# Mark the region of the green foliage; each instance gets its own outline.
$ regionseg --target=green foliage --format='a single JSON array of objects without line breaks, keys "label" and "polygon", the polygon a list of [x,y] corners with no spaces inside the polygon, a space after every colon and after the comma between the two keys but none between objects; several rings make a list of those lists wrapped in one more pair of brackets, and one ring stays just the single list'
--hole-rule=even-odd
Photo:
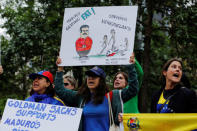
[{"label": "green foliage", "polygon": [[[196,4],[190,6],[186,3],[179,1],[179,2],[168,4],[171,2],[167,2],[168,7],[167,5],[168,10],[172,10],[168,12],[163,11],[163,13],[167,13],[163,16],[163,20],[158,25],[158,21],[154,21],[153,25],[155,30],[153,31],[152,44],[151,43],[152,49],[152,55],[151,57],[153,61],[152,64],[157,65],[158,65],[158,62],[161,63],[159,67],[161,67],[165,61],[166,61],[170,58],[175,57],[179,57],[183,59],[184,63],[184,71],[188,76],[193,87],[193,88],[197,88],[194,86],[197,84],[195,74],[196,76],[196,66],[197,68],[196,59],[196,55],[195,51],[196,47],[195,41],[196,43],[197,38],[195,34],[197,33],[196,28],[197,12],[197,8]],[[151,72],[155,71],[155,66],[152,71]],[[191,59],[191,53],[192,54],[192,58],[194,59]],[[160,24],[162,23],[167,23],[165,24]],[[189,1],[184,1],[187,2]]]},{"label": "green foliage", "polygon": [[[63,19],[64,12],[64,8],[69,7],[93,6],[108,5],[117,5],[119,1],[114,0],[110,3],[106,1],[102,2],[99,0],[98,1],[92,0],[83,0],[85,1],[77,0],[60,1],[48,0],[6,0],[6,4],[0,8],[1,17],[7,19],[3,26],[4,29],[5,27],[10,38],[7,40],[3,36],[1,40],[2,50],[2,63],[4,70],[4,74],[1,75],[1,79],[0,83],[1,87],[0,90],[2,93],[0,102],[2,106],[0,109],[3,110],[3,106],[5,105],[5,101],[8,97],[11,98],[23,99],[27,96],[27,92],[31,86],[31,82],[28,80],[28,76],[30,73],[39,71],[44,69],[49,70],[55,75],[56,67],[55,62],[59,51]],[[71,69],[74,71],[74,75],[78,80],[80,86],[82,82],[84,77],[83,71],[87,70],[87,67],[66,67],[65,72]],[[105,68],[106,72],[108,72],[107,67]],[[115,72],[111,71],[110,75]],[[123,4],[122,2],[119,4]]]},{"label": "green foliage", "polygon": [[[144,74],[145,74],[143,87],[141,89],[142,91],[141,96],[142,100],[140,101],[141,106],[143,106],[143,111],[147,112],[148,107],[150,104],[150,98],[154,90],[158,90],[161,86],[160,77],[163,64],[170,58],[175,57],[179,57],[183,59],[184,64],[183,68],[189,79],[193,88],[196,89],[196,61],[197,61],[195,52],[196,46],[195,41],[196,43],[196,19],[197,21],[196,13],[197,7],[195,1],[181,0],[177,0],[173,1],[167,0],[163,1],[163,0],[156,1],[152,0],[148,0],[144,1],[138,2],[140,6],[138,15],[142,16],[138,18],[138,26],[142,25],[142,33],[144,37],[144,43],[145,45],[143,58],[141,58],[142,64],[144,68]],[[147,99],[143,96],[148,97]],[[192,54],[192,59],[190,58]]]},{"label": "green foliage", "polygon": [[[25,99],[27,92],[31,85],[31,83],[28,79],[28,75],[31,73],[46,69],[55,74],[56,68],[55,62],[59,51],[60,46],[63,18],[64,12],[64,8],[76,7],[99,6],[112,6],[129,5],[129,0],[103,0],[103,3],[99,0],[63,0],[59,1],[49,0],[5,0],[8,2],[3,6],[2,4],[0,10],[1,17],[7,19],[3,26],[6,30],[10,37],[9,39],[2,37],[1,39],[2,59],[2,63],[4,70],[4,74],[1,75],[0,88],[1,95],[0,96],[0,105],[1,114],[4,107],[6,99],[9,98]],[[139,5],[137,26],[136,29],[136,41],[144,42],[145,46],[144,50],[140,50],[136,49],[136,56],[138,60],[144,68],[145,78],[143,78],[149,81],[143,86],[147,86],[147,90],[145,90],[141,96],[147,96],[146,101],[150,103],[151,92],[161,87],[159,79],[162,66],[166,60],[172,57],[181,57],[184,62],[184,71],[188,76],[193,87],[197,84],[197,69],[196,71],[197,63],[197,55],[195,51],[196,47],[197,35],[196,37],[197,31],[196,29],[197,25],[197,4],[190,5],[188,4],[193,2],[186,0],[144,0],[146,1],[133,0],[133,5]],[[124,67],[120,66],[100,66],[106,71],[108,84],[112,86],[113,75],[119,70],[124,71]],[[80,85],[81,85],[85,74],[84,73],[89,67],[66,67],[64,71],[72,70]],[[153,17],[153,14],[159,14],[160,19]],[[149,60],[149,64],[145,65],[145,60]],[[137,36],[138,33],[143,34],[139,38]],[[145,53],[143,57],[141,55]]]}]

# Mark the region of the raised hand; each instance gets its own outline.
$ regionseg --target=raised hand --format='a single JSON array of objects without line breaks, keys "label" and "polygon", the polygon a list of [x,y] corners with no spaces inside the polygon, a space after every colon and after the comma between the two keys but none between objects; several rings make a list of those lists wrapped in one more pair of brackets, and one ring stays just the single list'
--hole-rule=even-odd
[{"label": "raised hand", "polygon": [[135,56],[133,52],[131,56],[130,55],[130,60],[128,61],[132,64],[135,64]]},{"label": "raised hand", "polygon": [[64,71],[63,66],[59,66],[57,65],[61,64],[61,59],[58,55],[57,61],[56,59],[56,64],[58,67],[58,71]]},{"label": "raised hand", "polygon": [[0,74],[4,73],[3,72],[3,68],[0,64]]}]

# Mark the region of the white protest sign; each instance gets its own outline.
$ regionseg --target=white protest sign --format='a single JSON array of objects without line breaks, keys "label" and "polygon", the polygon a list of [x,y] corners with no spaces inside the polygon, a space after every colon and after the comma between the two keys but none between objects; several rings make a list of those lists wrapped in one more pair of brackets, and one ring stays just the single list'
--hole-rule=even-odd
[{"label": "white protest sign", "polygon": [[0,131],[63,131],[67,130],[68,131],[77,131],[79,126],[80,118],[81,120],[82,109],[73,107],[62,106],[40,103],[23,101],[19,100],[8,99],[6,104],[1,122],[0,127]]},{"label": "white protest sign", "polygon": [[95,7],[73,8],[67,8],[65,9],[63,25],[62,32],[62,38],[61,43],[60,56],[62,60],[61,66],[70,66],[93,65],[122,65],[129,64],[129,58],[133,51],[135,34],[136,20],[137,16],[137,12],[138,6],[111,6],[109,7]]}]

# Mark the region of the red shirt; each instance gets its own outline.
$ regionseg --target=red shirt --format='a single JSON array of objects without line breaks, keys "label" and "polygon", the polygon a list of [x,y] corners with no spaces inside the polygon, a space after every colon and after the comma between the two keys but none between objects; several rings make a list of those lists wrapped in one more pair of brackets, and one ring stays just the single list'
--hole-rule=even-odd
[{"label": "red shirt", "polygon": [[77,51],[81,51],[90,50],[92,46],[92,39],[89,37],[84,38],[86,39],[82,38],[79,38],[76,42],[76,49]]}]

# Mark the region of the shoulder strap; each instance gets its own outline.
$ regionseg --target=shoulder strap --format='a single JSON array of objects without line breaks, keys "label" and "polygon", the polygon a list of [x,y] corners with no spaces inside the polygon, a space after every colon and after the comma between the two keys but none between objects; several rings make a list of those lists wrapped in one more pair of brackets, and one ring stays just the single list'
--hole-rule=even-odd
[{"label": "shoulder strap", "polygon": [[55,96],[53,98],[60,102],[65,106],[65,103],[59,98]]},{"label": "shoulder strap", "polygon": [[85,105],[86,100],[84,99],[83,98],[80,104],[79,108],[83,108]]},{"label": "shoulder strap", "polygon": [[120,98],[121,106],[122,113],[124,113],[124,111],[123,104],[124,106],[123,101],[121,95],[121,91],[123,90],[119,90],[119,94]]},{"label": "shoulder strap", "polygon": [[109,115],[110,125],[114,124],[113,111],[112,112],[111,102],[109,96],[110,98],[110,92],[109,92],[105,95],[107,95],[109,110]]},{"label": "shoulder strap", "polygon": [[107,93],[105,95],[108,100],[108,93],[109,93],[110,101],[112,101],[113,92],[111,91]]},{"label": "shoulder strap", "polygon": [[162,109],[166,104],[176,93],[177,92],[174,93],[168,97],[164,103],[163,105],[162,103],[162,105],[157,112],[158,113],[160,113]]}]

